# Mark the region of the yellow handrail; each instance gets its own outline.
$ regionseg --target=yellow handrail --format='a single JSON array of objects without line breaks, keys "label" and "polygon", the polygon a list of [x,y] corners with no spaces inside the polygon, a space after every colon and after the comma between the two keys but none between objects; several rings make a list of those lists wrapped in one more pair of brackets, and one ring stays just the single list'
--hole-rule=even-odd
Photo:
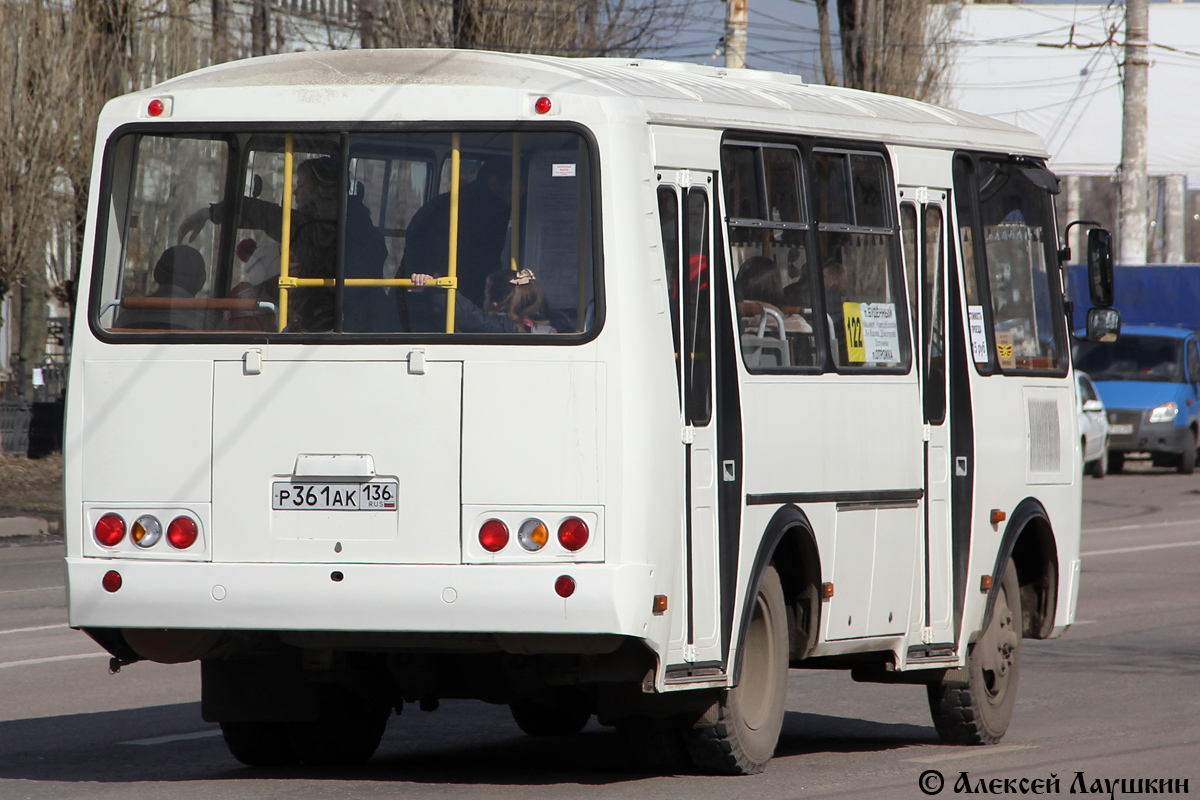
[{"label": "yellow handrail", "polygon": [[448,276],[454,282],[447,290],[447,304],[446,333],[453,333],[455,325],[455,312],[457,288],[458,228],[459,218],[459,202],[461,155],[460,150],[461,134],[455,131],[452,135],[450,204],[448,262]]},{"label": "yellow handrail", "polygon": [[288,133],[285,138],[283,200],[282,207],[282,223],[280,249],[280,269],[279,284],[280,290],[278,326],[281,333],[287,326],[289,290],[296,279],[289,278],[290,238],[292,199],[292,176],[294,141],[294,134]]},{"label": "yellow handrail", "polygon": [[510,245],[510,253],[511,269],[516,272],[519,268],[519,253],[518,253],[520,225],[520,132],[513,132],[511,175],[511,190]]},{"label": "yellow handrail", "polygon": [[[412,279],[385,279],[346,278],[343,284],[347,286],[383,287],[412,287],[417,285]],[[290,288],[299,288],[322,287],[331,288],[336,286],[336,279],[304,278],[296,278],[281,279],[280,285]],[[457,288],[457,279],[449,277],[432,277],[423,286],[430,288],[442,288],[446,289]]]}]

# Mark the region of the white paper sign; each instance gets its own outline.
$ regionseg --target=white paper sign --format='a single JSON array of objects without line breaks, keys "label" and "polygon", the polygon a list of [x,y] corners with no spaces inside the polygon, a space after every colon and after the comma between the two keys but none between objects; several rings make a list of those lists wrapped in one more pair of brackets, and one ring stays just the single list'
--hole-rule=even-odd
[{"label": "white paper sign", "polygon": [[862,320],[863,340],[866,361],[876,363],[900,363],[901,359],[895,304],[887,303],[860,303]]},{"label": "white paper sign", "polygon": [[984,322],[983,307],[979,305],[969,305],[968,311],[969,324],[973,358],[976,363],[985,363],[989,360]]},{"label": "white paper sign", "polygon": [[32,374],[32,385],[36,387],[45,385],[43,369],[39,368],[34,368]]},{"label": "white paper sign", "polygon": [[576,177],[577,164],[571,163],[567,164],[557,163],[552,165],[552,177]]}]

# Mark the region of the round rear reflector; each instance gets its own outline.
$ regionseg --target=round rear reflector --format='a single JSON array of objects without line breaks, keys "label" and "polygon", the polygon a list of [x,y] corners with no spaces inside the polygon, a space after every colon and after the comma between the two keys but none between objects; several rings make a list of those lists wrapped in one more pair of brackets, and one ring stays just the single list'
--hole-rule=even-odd
[{"label": "round rear reflector", "polygon": [[489,552],[497,552],[507,545],[509,538],[509,531],[504,522],[496,519],[490,519],[483,524],[479,532],[479,541],[481,546]]},{"label": "round rear reflector", "polygon": [[102,578],[102,587],[107,591],[111,593],[118,591],[122,585],[122,578],[119,572],[110,569]]},{"label": "round rear reflector", "polygon": [[573,552],[580,550],[587,544],[589,537],[588,525],[582,520],[576,517],[569,517],[560,524],[558,531],[558,538],[561,545],[567,550]]},{"label": "round rear reflector", "polygon": [[124,537],[126,532],[125,522],[121,516],[115,513],[109,513],[102,516],[95,525],[94,536],[99,543],[107,547],[113,547],[120,543]]},{"label": "round rear reflector", "polygon": [[176,549],[185,549],[191,546],[196,541],[198,534],[198,525],[189,517],[182,516],[174,519],[168,526],[167,535],[168,542]]},{"label": "round rear reflector", "polygon": [[555,591],[560,597],[567,598],[573,594],[576,588],[576,583],[574,579],[566,574],[558,577],[555,583]]}]

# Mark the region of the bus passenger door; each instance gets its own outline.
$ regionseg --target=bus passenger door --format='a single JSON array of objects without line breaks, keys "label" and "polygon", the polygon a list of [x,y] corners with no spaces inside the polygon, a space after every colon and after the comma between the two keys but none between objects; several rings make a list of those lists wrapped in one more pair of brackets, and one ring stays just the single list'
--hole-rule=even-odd
[{"label": "bus passenger door", "polygon": [[[685,170],[664,170],[659,174],[673,182],[659,185],[659,203],[667,261],[667,275],[677,358],[677,376],[681,389],[681,450],[685,471],[685,572],[687,603],[683,656],[690,676],[719,671],[722,657],[720,615],[720,580],[718,556],[718,488],[717,430],[715,410],[712,271],[711,174]],[[674,242],[670,241],[673,226]]]},{"label": "bus passenger door", "polygon": [[[915,196],[917,202],[902,202],[901,217],[906,253],[915,266],[915,281],[910,279],[910,288],[919,305],[912,316],[919,321],[917,334],[923,410],[925,467],[924,542],[924,576],[925,598],[922,629],[923,645],[947,643],[953,654],[951,534],[951,452],[950,417],[948,413],[947,302],[945,216],[947,191],[932,189],[906,189],[903,193],[906,198]],[[930,657],[941,655],[940,648],[928,648],[923,655]]]}]

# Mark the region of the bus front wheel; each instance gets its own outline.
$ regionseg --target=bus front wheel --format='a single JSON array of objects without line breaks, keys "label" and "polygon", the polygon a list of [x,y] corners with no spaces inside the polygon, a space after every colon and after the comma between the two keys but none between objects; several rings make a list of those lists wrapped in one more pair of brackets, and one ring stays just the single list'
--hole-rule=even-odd
[{"label": "bus front wheel", "polygon": [[725,692],[686,733],[685,739],[693,764],[703,772],[742,775],[761,772],[774,753],[780,733],[784,715],[789,664],[789,650],[786,605],[779,577],[774,567],[770,565],[762,577],[742,651],[742,668],[738,686]]},{"label": "bus front wheel", "polygon": [[967,652],[967,683],[946,681],[928,684],[928,699],[934,724],[941,739],[949,744],[994,744],[1003,737],[1011,719],[1018,689],[1022,635],[1022,615],[1019,582],[1014,562],[1009,559],[988,627]]},{"label": "bus front wheel", "polygon": [[284,723],[268,721],[221,722],[222,735],[230,752],[238,761],[249,766],[258,767],[287,766],[298,763],[300,759],[288,740]]}]

